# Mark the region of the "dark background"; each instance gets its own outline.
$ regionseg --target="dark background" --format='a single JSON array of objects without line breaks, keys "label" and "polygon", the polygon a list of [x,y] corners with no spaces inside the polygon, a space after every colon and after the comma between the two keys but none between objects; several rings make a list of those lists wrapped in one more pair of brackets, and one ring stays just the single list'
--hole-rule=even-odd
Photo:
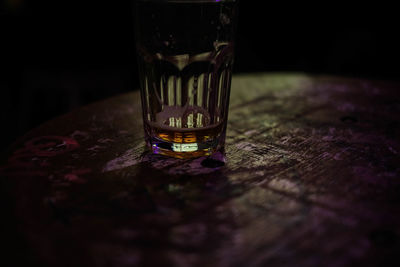
[{"label": "dark background", "polygon": [[[43,122],[83,105],[138,88],[137,70],[134,45],[133,6],[131,1],[98,1],[94,3],[83,1],[48,1],[4,0],[1,4],[1,61],[3,66],[0,78],[0,97],[2,136],[0,146],[1,150],[27,131]],[[399,80],[399,43],[397,39],[399,22],[395,13],[397,9],[393,7],[366,3],[351,6],[347,3],[332,2],[315,5],[294,4],[286,1],[250,1],[242,0],[240,6],[237,43],[234,73],[261,71],[299,71],[318,74],[330,74],[373,79]]]}]

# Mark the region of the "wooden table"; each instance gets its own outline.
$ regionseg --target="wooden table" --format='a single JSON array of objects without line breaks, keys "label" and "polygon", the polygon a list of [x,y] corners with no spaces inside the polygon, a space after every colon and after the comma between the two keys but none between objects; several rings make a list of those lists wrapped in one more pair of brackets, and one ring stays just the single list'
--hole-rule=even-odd
[{"label": "wooden table", "polygon": [[233,80],[225,156],[221,154],[192,160],[180,160],[146,154],[144,146],[139,93],[134,92],[87,106],[44,124],[28,133],[3,154],[0,169],[3,218],[2,241],[6,246],[4,258],[10,260],[10,266],[36,263],[40,266],[348,266],[385,266],[398,261],[400,250],[400,101],[399,84],[325,76],[314,76],[298,73],[236,75]]}]

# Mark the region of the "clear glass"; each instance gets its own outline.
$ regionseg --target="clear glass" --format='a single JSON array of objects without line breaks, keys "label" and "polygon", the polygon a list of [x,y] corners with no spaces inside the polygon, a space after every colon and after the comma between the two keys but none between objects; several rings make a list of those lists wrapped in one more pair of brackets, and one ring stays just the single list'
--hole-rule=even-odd
[{"label": "clear glass", "polygon": [[193,0],[183,1],[176,1],[138,0],[135,7],[136,15],[136,27],[135,31],[141,91],[143,118],[146,143],[154,153],[181,158],[192,158],[211,154],[224,147],[227,121],[232,72],[235,27],[237,15],[237,1],[197,1]]}]

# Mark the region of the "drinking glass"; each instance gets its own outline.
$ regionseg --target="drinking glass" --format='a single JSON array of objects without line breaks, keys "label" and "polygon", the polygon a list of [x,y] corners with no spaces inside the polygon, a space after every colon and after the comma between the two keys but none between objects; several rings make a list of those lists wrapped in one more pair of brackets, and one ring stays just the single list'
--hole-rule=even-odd
[{"label": "drinking glass", "polygon": [[146,145],[155,153],[180,158],[190,158],[209,155],[224,147],[226,132],[234,50],[234,40],[238,1],[234,0],[207,1],[185,0],[178,1],[166,0],[137,0],[135,7],[136,26],[135,31],[143,117]]}]

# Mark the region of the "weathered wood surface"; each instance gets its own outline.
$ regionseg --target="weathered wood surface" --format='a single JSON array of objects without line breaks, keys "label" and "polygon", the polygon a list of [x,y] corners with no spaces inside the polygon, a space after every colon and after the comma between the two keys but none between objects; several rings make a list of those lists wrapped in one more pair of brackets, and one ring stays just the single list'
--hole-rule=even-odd
[{"label": "weathered wood surface", "polygon": [[212,159],[178,160],[145,153],[138,92],[124,95],[85,107],[47,123],[30,132],[4,154],[0,169],[4,227],[3,242],[8,246],[5,254],[11,261],[11,266],[21,263],[41,263],[36,266],[367,266],[389,266],[400,256],[400,159],[400,99],[399,86],[395,84],[300,74],[254,74],[236,76],[233,80],[225,156],[217,155]]}]

